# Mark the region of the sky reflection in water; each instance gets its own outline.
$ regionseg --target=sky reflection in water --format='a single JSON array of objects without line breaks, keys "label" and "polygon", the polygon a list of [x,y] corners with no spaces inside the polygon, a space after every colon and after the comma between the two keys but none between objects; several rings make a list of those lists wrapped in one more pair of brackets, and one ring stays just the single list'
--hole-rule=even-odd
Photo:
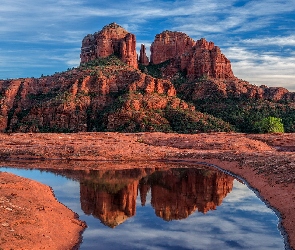
[{"label": "sky reflection in water", "polygon": [[84,171],[62,170],[51,170],[45,171],[8,168],[0,168],[0,171],[5,171],[36,180],[52,187],[58,200],[79,214],[81,220],[86,221],[88,227],[83,234],[83,242],[79,249],[209,249],[284,249],[284,242],[277,228],[278,219],[273,211],[266,207],[246,185],[219,171],[197,166],[197,169],[171,169],[159,170],[151,169]]}]

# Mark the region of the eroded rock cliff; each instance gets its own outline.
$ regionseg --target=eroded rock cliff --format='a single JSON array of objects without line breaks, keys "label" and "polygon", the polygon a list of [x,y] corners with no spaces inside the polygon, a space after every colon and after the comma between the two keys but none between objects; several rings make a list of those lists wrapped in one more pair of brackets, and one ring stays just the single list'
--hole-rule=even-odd
[{"label": "eroded rock cliff", "polygon": [[163,33],[156,35],[155,40],[151,46],[151,64],[160,64],[170,59],[170,62],[163,72],[163,77],[173,77],[173,75],[179,71],[184,72],[188,79],[192,81],[204,76],[213,78],[224,79],[231,79],[235,77],[232,71],[230,62],[221,52],[219,47],[215,46],[213,42],[208,42],[203,38],[195,42],[195,41],[184,33],[178,32],[165,31]]}]

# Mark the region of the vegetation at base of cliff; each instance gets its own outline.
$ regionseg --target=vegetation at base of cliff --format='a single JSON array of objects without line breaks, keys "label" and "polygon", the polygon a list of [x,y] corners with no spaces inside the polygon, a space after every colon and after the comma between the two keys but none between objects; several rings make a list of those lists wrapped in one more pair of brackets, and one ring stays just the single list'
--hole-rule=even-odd
[{"label": "vegetation at base of cliff", "polygon": [[169,122],[170,125],[173,131],[179,133],[188,133],[211,132],[229,132],[233,131],[233,127],[228,123],[218,118],[214,117],[210,115],[205,115],[200,112],[185,110],[180,110],[168,108],[165,112],[165,116]]},{"label": "vegetation at base of cliff", "polygon": [[172,132],[171,128],[168,121],[162,115],[162,110],[140,110],[138,111],[130,109],[131,110],[126,110],[123,106],[128,98],[128,94],[117,99],[113,104],[106,108],[103,112],[99,114],[96,120],[91,122],[92,131],[94,131],[133,132],[149,132],[153,131],[166,132]]},{"label": "vegetation at base of cliff", "polygon": [[194,105],[198,108],[199,111],[210,114],[223,120],[229,123],[234,127],[236,132],[253,133],[259,133],[262,131],[256,126],[263,118],[272,117],[280,118],[282,122],[285,132],[295,132],[295,106],[293,105],[274,102],[263,100],[250,99],[242,98],[214,98],[216,99],[211,98],[209,99],[201,99],[193,101]]},{"label": "vegetation at base of cliff", "polygon": [[[145,102],[143,93],[136,93],[127,93],[118,97],[113,103],[113,104],[106,108],[98,115],[96,120],[90,121],[91,131],[107,131],[130,132],[149,132],[153,131],[166,132],[189,133],[210,132],[229,132],[234,130],[231,125],[221,120],[210,115],[205,115],[200,112],[188,109],[172,108],[169,104],[169,98],[167,107],[163,109],[159,109],[147,108],[149,105]],[[137,100],[140,105],[140,109],[136,109],[132,106],[133,100]],[[154,98],[162,98],[166,99],[168,97],[157,94],[153,94]],[[171,100],[176,97],[170,97]]]}]

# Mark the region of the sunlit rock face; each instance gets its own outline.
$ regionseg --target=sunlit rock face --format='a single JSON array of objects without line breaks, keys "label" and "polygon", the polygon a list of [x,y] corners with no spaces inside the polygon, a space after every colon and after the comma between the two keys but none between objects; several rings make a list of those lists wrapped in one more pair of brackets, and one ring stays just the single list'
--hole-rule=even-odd
[{"label": "sunlit rock face", "polygon": [[151,63],[154,64],[158,64],[166,61],[170,59],[175,58],[191,50],[195,45],[195,41],[188,36],[184,33],[180,32],[165,31],[161,33],[156,35],[154,41],[151,46]]},{"label": "sunlit rock face", "polygon": [[97,58],[103,58],[109,56],[113,54],[118,56],[121,60],[130,66],[137,68],[138,66],[137,61],[136,44],[136,40],[135,35],[130,33],[123,28],[119,25],[115,23],[111,23],[103,28],[100,32],[95,32],[97,33],[87,35],[83,40],[82,43],[80,58],[82,63],[88,62]]},{"label": "sunlit rock face", "polygon": [[189,80],[194,80],[204,76],[213,78],[224,79],[231,79],[235,78],[231,68],[231,63],[221,52],[220,48],[212,42],[208,42],[203,38],[197,41],[195,41],[184,33],[180,32],[164,31],[156,36],[154,41],[151,46],[151,64],[159,64],[168,60],[170,60],[170,65],[166,67],[165,71],[163,72],[163,76],[168,77],[172,77],[176,72],[180,71],[184,72]]}]

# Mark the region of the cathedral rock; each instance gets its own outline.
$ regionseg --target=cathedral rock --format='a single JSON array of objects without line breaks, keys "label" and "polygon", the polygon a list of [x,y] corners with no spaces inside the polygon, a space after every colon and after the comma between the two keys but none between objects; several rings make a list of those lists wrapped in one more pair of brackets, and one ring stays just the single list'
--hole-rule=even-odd
[{"label": "cathedral rock", "polygon": [[[80,66],[66,71],[38,78],[25,78],[0,80],[0,132],[74,132],[89,131],[150,132],[155,131],[184,133],[217,132],[258,132],[254,125],[261,117],[279,113],[285,123],[286,132],[295,132],[295,93],[279,87],[256,86],[235,77],[232,71],[230,62],[221,52],[220,48],[202,38],[196,42],[186,34],[179,32],[165,31],[157,35],[151,46],[151,54],[149,62],[146,51],[150,49],[142,45],[137,57],[135,36],[117,24],[112,23],[92,35],[87,35],[82,41]],[[224,102],[228,97],[231,102]],[[245,104],[245,99],[250,99]]]},{"label": "cathedral rock", "polygon": [[[150,64],[156,65],[170,60],[170,64],[163,70],[163,77],[169,78],[179,71],[184,72],[188,79],[193,81],[201,77],[206,77],[222,79],[234,79],[235,77],[232,71],[230,62],[221,52],[220,48],[215,46],[213,42],[208,42],[203,38],[197,41],[194,40],[184,33],[180,32],[165,31],[160,34],[156,35],[155,39],[150,48],[151,53],[150,60]],[[88,35],[83,39],[80,56],[82,64],[98,58],[103,58],[115,54],[125,63],[137,69],[138,63],[145,66],[149,65],[149,60],[146,54],[146,47],[142,43],[138,59],[136,49],[136,40],[135,35],[130,33],[116,23],[107,24],[100,32]]]}]

